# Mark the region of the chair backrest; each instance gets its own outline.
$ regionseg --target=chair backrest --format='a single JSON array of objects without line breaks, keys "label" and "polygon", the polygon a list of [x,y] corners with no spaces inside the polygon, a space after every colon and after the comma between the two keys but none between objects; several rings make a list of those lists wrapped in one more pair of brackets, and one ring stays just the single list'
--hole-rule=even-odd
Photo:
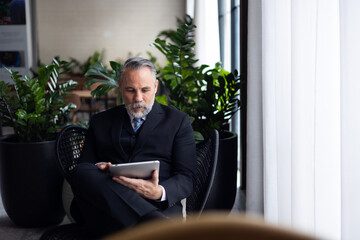
[{"label": "chair backrest", "polygon": [[213,130],[209,137],[196,145],[197,161],[196,173],[194,180],[194,189],[192,194],[186,200],[186,212],[191,214],[191,212],[196,213],[200,215],[204,209],[214,180],[215,172],[217,164],[218,154],[219,139],[219,135],[217,130]]},{"label": "chair backrest", "polygon": [[68,182],[70,179],[70,173],[75,167],[78,163],[83,145],[84,145],[85,137],[87,130],[86,128],[74,125],[69,125],[62,129],[57,138],[56,146],[57,162],[64,177]]}]

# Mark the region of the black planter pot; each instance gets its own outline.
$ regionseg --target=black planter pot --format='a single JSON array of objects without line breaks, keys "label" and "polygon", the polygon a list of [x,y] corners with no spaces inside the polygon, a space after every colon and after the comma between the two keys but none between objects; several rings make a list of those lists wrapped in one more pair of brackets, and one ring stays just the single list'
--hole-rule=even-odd
[{"label": "black planter pot", "polygon": [[42,142],[36,143],[18,143],[13,141],[13,136],[0,138],[0,170],[1,192],[2,199],[5,210],[11,220],[17,225],[23,227],[44,227],[60,223],[64,219],[65,213],[62,206],[61,198],[63,178],[60,173],[56,164],[55,147],[55,141]]},{"label": "black planter pot", "polygon": [[238,150],[237,141],[237,134],[233,132],[227,131],[219,131],[219,143],[218,162],[212,189],[210,192],[208,201],[204,209],[223,210],[231,210],[234,204],[236,196],[237,188],[236,186],[237,182],[237,148]]}]

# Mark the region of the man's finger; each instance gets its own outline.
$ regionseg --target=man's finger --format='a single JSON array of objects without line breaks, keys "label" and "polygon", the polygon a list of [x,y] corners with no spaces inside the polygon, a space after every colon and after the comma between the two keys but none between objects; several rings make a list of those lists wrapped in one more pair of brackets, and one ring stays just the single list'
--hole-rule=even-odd
[{"label": "man's finger", "polygon": [[138,185],[138,179],[134,179],[121,176],[117,176],[119,177],[113,177],[113,180],[123,185],[128,187],[130,186],[134,186]]},{"label": "man's finger", "polygon": [[101,163],[96,164],[97,167],[101,170],[105,170],[109,169],[109,167],[113,164],[110,162],[105,162],[107,163],[103,162]]},{"label": "man's finger", "polygon": [[130,188],[130,185],[132,184],[129,184],[125,181],[124,181],[118,177],[113,177],[112,179],[116,182]]},{"label": "man's finger", "polygon": [[158,171],[155,169],[152,174],[152,177],[153,179],[158,178]]}]

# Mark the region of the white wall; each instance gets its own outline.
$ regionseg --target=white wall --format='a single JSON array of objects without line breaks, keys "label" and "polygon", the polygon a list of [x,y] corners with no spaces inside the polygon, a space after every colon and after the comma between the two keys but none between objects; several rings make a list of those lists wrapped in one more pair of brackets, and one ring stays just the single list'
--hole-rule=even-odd
[{"label": "white wall", "polygon": [[127,59],[129,52],[133,55],[141,54],[140,56],[147,57],[146,51],[150,51],[156,56],[158,56],[161,64],[165,64],[165,59],[156,48],[148,46],[155,40],[158,33],[164,29],[176,29],[176,17],[183,18],[185,11],[185,0],[81,0],[37,0],[37,16],[39,44],[39,58],[43,63],[48,64],[54,56],[60,56],[62,60],[67,60],[72,57],[83,62],[96,51],[100,51],[105,50],[105,63],[111,60]]}]

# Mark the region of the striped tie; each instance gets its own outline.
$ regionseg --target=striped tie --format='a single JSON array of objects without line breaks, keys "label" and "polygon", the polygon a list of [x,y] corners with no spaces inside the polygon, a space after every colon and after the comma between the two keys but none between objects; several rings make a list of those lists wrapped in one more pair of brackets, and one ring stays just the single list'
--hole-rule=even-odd
[{"label": "striped tie", "polygon": [[140,118],[134,118],[133,122],[134,120],[134,132],[138,132],[137,131],[140,127],[142,124],[142,119]]}]

